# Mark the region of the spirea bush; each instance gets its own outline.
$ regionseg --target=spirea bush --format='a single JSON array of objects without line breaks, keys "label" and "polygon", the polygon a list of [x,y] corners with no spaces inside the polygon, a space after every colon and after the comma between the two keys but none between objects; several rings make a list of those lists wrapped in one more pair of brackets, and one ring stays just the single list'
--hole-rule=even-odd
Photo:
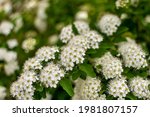
[{"label": "spirea bush", "polygon": [[[85,0],[80,1],[76,0],[57,1],[53,0],[25,0],[23,5],[20,1],[13,0],[11,1],[4,1],[0,2],[0,62],[0,99],[17,99],[21,100],[46,99],[61,99],[84,100],[150,100],[150,16],[150,9],[144,5],[150,5],[150,1],[148,0],[101,0],[95,0],[91,1]],[[77,9],[74,9],[76,5]]]}]

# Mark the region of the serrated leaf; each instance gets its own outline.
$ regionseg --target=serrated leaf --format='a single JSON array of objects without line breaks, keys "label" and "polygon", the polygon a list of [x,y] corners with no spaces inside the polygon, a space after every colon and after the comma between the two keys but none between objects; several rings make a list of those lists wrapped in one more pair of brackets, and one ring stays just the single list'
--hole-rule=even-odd
[{"label": "serrated leaf", "polygon": [[87,74],[87,76],[94,77],[96,77],[96,75],[92,66],[92,65],[85,63],[80,65],[79,64],[79,69]]},{"label": "serrated leaf", "polygon": [[71,96],[75,95],[74,94],[74,93],[71,81],[69,79],[65,78],[61,80],[60,83],[60,84],[65,91]]}]

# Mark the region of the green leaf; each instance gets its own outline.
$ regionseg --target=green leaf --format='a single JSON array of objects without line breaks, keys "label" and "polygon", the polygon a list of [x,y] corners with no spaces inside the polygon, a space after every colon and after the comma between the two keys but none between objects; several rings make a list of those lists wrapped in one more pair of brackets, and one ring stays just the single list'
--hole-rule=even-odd
[{"label": "green leaf", "polygon": [[117,37],[113,39],[114,44],[115,43],[118,43],[127,41],[127,39],[123,37]]},{"label": "green leaf", "polygon": [[76,35],[80,34],[79,33],[75,25],[76,24],[72,24],[72,29],[74,34]]},{"label": "green leaf", "polygon": [[131,100],[137,100],[137,97],[132,94],[133,93],[129,93],[126,95],[126,99],[127,98]]},{"label": "green leaf", "polygon": [[80,70],[77,70],[73,72],[72,75],[72,79],[75,80],[80,77],[81,73]]},{"label": "green leaf", "polygon": [[128,31],[129,29],[126,27],[120,26],[118,29],[117,33],[115,34],[120,35]]},{"label": "green leaf", "polygon": [[69,79],[65,78],[61,80],[60,83],[60,84],[65,91],[71,96],[75,95],[74,94],[74,93],[71,81]]},{"label": "green leaf", "polygon": [[42,86],[39,84],[38,84],[35,86],[36,90],[37,91],[42,92],[43,90],[43,86]]},{"label": "green leaf", "polygon": [[87,74],[87,76],[94,77],[96,77],[96,75],[92,66],[92,65],[85,63],[80,65],[79,64],[79,69]]}]

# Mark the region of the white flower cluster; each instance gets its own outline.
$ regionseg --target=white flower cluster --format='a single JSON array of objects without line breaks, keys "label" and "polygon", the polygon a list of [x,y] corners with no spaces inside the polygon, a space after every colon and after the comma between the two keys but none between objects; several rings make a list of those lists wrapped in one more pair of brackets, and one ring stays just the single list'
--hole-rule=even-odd
[{"label": "white flower cluster", "polygon": [[[117,58],[112,56],[110,52],[105,53],[101,58],[97,58],[93,61],[95,61],[94,65],[98,73],[99,72],[101,71],[105,77],[106,79],[113,78],[117,78],[121,77],[121,75],[123,71],[122,65],[121,61]],[[99,67],[101,66],[102,68]]]},{"label": "white flower cluster", "polygon": [[[71,25],[69,25],[69,30],[67,33],[68,27],[68,26],[62,29],[61,33],[60,38],[62,41],[62,42],[67,43],[68,41],[68,44],[62,48],[61,57],[60,55],[61,63],[64,67],[65,67],[67,71],[72,70],[75,65],[76,64],[83,63],[85,54],[87,49],[91,49],[91,48],[95,49],[99,47],[99,44],[102,40],[103,42],[103,37],[95,31],[90,31],[88,24],[82,21],[76,21],[74,24],[76,28],[80,34],[75,36],[73,33]],[[66,36],[61,36],[64,35]]]},{"label": "white flower cluster", "polygon": [[35,49],[35,46],[37,42],[36,43],[36,39],[32,38],[28,38],[24,40],[22,44],[22,47],[25,51],[27,53],[30,51]]},{"label": "white flower cluster", "polygon": [[106,98],[106,96],[104,95],[99,95],[99,93],[101,90],[101,81],[97,78],[95,78],[87,77],[86,80],[78,79],[77,80],[75,84],[76,84],[74,90],[75,95],[73,97],[74,100],[80,100],[78,99],[87,100],[105,100]]},{"label": "white flower cluster", "polygon": [[61,62],[61,64],[65,67],[66,71],[72,70],[75,65],[76,64],[83,63],[85,54],[85,51],[86,53],[85,49],[79,46],[73,46],[72,45],[64,47],[62,51],[60,56]]},{"label": "white flower cluster", "polygon": [[2,12],[2,11],[7,14],[11,13],[12,9],[12,5],[11,0],[0,0],[0,12]]},{"label": "white flower cluster", "polygon": [[0,100],[3,100],[6,96],[6,88],[2,86],[0,86]]},{"label": "white flower cluster", "polygon": [[117,0],[115,4],[116,4],[117,9],[120,8],[126,7],[127,5],[130,1],[128,0]]},{"label": "white flower cluster", "polygon": [[16,47],[17,45],[18,47],[18,43],[16,39],[11,39],[7,41],[7,44],[10,49],[12,49]]},{"label": "white flower cluster", "polygon": [[33,57],[35,58],[31,58],[26,61],[25,61],[23,69],[24,71],[37,70],[41,70],[42,68],[42,66],[40,62],[37,58]]},{"label": "white flower cluster", "polygon": [[128,87],[127,84],[127,79],[126,81],[125,77],[120,77],[122,78],[117,78],[110,80],[108,88],[108,92],[109,94],[114,96],[115,97],[122,98],[126,97],[126,95],[130,92]]},{"label": "white flower cluster", "polygon": [[12,75],[15,71],[19,69],[18,63],[17,60],[17,53],[13,51],[9,51],[5,48],[0,48],[0,60],[5,62],[4,67],[5,72],[7,76],[8,76]]},{"label": "white flower cluster", "polygon": [[61,30],[60,36],[60,40],[64,43],[66,43],[75,36],[72,29],[72,25],[69,25],[65,27]]},{"label": "white flower cluster", "polygon": [[99,20],[98,25],[102,32],[106,34],[108,36],[114,35],[112,34],[115,33],[120,25],[121,23],[121,19],[117,16],[113,14],[105,14],[105,15],[101,17],[100,22]]},{"label": "white flower cluster", "polygon": [[135,44],[137,43],[133,40],[129,39],[128,40],[127,42],[123,42],[119,44],[119,48],[118,50],[121,55],[122,55],[125,66],[130,68],[131,67],[138,69],[143,68],[147,66],[148,66],[146,59],[145,60],[146,54],[138,44]]},{"label": "white flower cluster", "polygon": [[87,23],[83,21],[75,21],[74,24],[79,34],[83,34],[82,35],[89,31],[90,31],[90,29],[88,23]]},{"label": "white flower cluster", "polygon": [[76,21],[77,20],[81,20],[86,21],[88,20],[88,12],[86,11],[82,11],[82,10],[78,12],[77,12],[75,16]]},{"label": "white flower cluster", "polygon": [[39,61],[43,61],[47,62],[52,59],[55,59],[55,53],[58,52],[59,52],[58,47],[51,47],[45,46],[41,48],[36,52],[36,57]]},{"label": "white flower cluster", "polygon": [[[56,88],[57,85],[60,79],[64,77],[65,73],[60,67],[60,65],[52,63],[53,62],[47,62],[50,60],[55,59],[55,53],[58,52],[58,48],[56,47],[50,47],[46,46],[41,48],[36,52],[36,56],[27,60],[24,64],[23,71],[23,72],[17,81],[15,81],[12,85],[10,89],[11,91],[12,96],[16,98],[17,99],[25,99],[25,100],[29,99],[33,99],[34,93],[36,89],[35,88],[33,85],[33,83],[38,82],[45,85],[47,87],[51,87]],[[42,61],[46,61],[47,63],[45,67],[41,64]]]},{"label": "white flower cluster", "polygon": [[86,38],[88,42],[88,46],[90,46],[88,48],[96,49],[99,48],[99,44],[102,40],[103,42],[103,37],[95,31],[89,31],[83,35],[86,36],[83,38]]},{"label": "white flower cluster", "polygon": [[135,77],[131,80],[129,84],[130,86],[130,88],[134,95],[138,97],[138,98],[149,99],[150,99],[150,92],[149,88],[150,84],[150,80],[145,79],[141,77],[137,76],[138,77]]},{"label": "white flower cluster", "polygon": [[48,65],[41,70],[40,77],[40,82],[44,84],[48,89],[48,87],[55,88],[56,88],[59,81],[64,77],[65,73],[62,69],[60,69],[59,65],[53,63],[49,63]]},{"label": "white flower cluster", "polygon": [[27,72],[22,73],[18,80],[13,83],[10,88],[10,91],[13,97],[15,97],[17,99],[24,100],[28,100],[33,99],[35,88],[33,87],[33,83],[37,81],[38,79],[38,77],[37,77],[35,72],[31,71],[27,71]]},{"label": "white flower cluster", "polygon": [[8,21],[2,21],[0,25],[0,34],[2,34],[6,36],[9,35],[13,28],[14,27],[12,23]]}]

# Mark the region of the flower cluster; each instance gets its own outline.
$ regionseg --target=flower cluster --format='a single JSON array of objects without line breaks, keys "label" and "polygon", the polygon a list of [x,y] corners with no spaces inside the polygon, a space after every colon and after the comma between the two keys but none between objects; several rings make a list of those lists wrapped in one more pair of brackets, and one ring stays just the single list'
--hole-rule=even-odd
[{"label": "flower cluster", "polygon": [[135,77],[131,80],[129,84],[130,84],[130,88],[134,95],[138,97],[138,98],[149,99],[150,99],[150,89],[149,91],[150,80],[144,79],[142,77],[136,76],[138,77]]},{"label": "flower cluster", "polygon": [[141,45],[135,44],[137,43],[133,40],[129,39],[128,40],[127,42],[123,42],[119,44],[119,48],[118,50],[121,55],[122,55],[124,64],[125,64],[125,66],[130,68],[131,67],[138,69],[143,68],[144,68],[149,65],[147,63],[145,56],[146,58],[146,53],[144,52],[140,46]]},{"label": "flower cluster", "polygon": [[6,96],[6,88],[2,86],[0,86],[0,100],[3,100]]},{"label": "flower cluster", "polygon": [[25,52],[29,53],[28,52],[35,49],[36,41],[36,39],[32,38],[27,38],[29,39],[25,39],[22,44],[22,48],[26,51]]},{"label": "flower cluster", "polygon": [[48,65],[41,70],[40,77],[40,82],[44,84],[48,89],[48,87],[55,88],[56,88],[58,83],[61,79],[62,78],[64,77],[65,73],[62,69],[60,69],[59,65],[53,63],[49,63]]},{"label": "flower cluster", "polygon": [[98,23],[98,25],[102,32],[106,34],[108,36],[114,35],[112,34],[115,33],[120,25],[121,23],[121,21],[119,17],[113,14],[104,14],[106,15],[102,16]]},{"label": "flower cluster", "polygon": [[110,80],[108,88],[108,93],[114,96],[115,97],[122,98],[126,97],[126,95],[130,92],[128,87],[127,84],[127,79],[126,81],[125,77],[120,77],[122,78],[117,78]]},{"label": "flower cluster", "polygon": [[[106,79],[113,78],[117,78],[121,77],[121,75],[123,71],[122,65],[121,61],[117,58],[112,56],[110,52],[109,52],[105,54],[100,58],[98,58],[93,61],[95,61],[94,65],[95,63],[95,67],[99,73],[101,71],[105,77]],[[101,66],[102,68],[99,67]]]},{"label": "flower cluster", "polygon": [[117,0],[116,3],[115,3],[117,8],[122,8],[127,6],[127,4],[131,1],[127,0]]},{"label": "flower cluster", "polygon": [[73,99],[77,99],[90,100],[101,100],[99,99],[104,100],[105,98],[105,96],[103,95],[99,95],[99,93],[101,90],[101,81],[97,78],[95,78],[87,77],[86,80],[82,80],[79,78],[76,82],[75,88],[74,90],[75,94],[73,98]]},{"label": "flower cluster", "polygon": [[5,48],[0,48],[0,60],[5,62],[4,67],[5,72],[7,76],[8,76],[12,75],[15,71],[19,69],[18,63],[17,60],[17,53],[14,51],[9,51]]},{"label": "flower cluster", "polygon": [[10,91],[13,97],[17,98],[15,99],[26,100],[33,99],[35,88],[33,87],[33,83],[37,81],[38,79],[38,77],[37,77],[35,72],[31,71],[27,71],[23,73],[22,73],[18,80],[13,83],[10,88]]}]

